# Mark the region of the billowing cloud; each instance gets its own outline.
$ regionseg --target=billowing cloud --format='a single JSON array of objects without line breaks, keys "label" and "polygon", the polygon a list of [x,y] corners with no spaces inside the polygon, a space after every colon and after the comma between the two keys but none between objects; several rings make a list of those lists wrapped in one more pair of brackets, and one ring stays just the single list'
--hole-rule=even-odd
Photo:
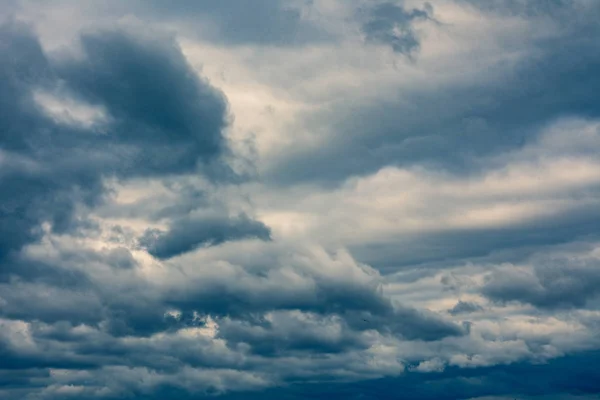
[{"label": "billowing cloud", "polygon": [[595,365],[600,347],[600,236],[600,117],[598,103],[598,3],[591,1],[494,0],[374,1],[355,0],[190,2],[169,5],[153,1],[83,3],[64,0],[46,4],[16,0],[0,10],[0,399],[30,399],[369,398],[460,399],[590,399],[600,393]]},{"label": "billowing cloud", "polygon": [[[302,131],[315,132],[315,137],[304,146],[292,145],[285,158],[277,159],[277,166],[265,172],[276,184],[285,185],[291,182],[322,182],[326,185],[336,184],[352,176],[369,174],[389,165],[407,166],[426,165],[438,169],[470,173],[481,167],[472,160],[518,148],[535,136],[540,127],[560,118],[574,116],[599,118],[599,111],[595,96],[599,82],[594,71],[599,63],[597,42],[591,39],[597,28],[595,20],[598,10],[592,3],[580,2],[562,12],[577,20],[577,24],[563,24],[563,19],[535,19],[527,26],[519,16],[490,17],[489,41],[480,37],[479,43],[463,43],[469,48],[458,61],[434,46],[455,46],[456,40],[466,34],[451,18],[482,18],[473,8],[455,10],[430,29],[429,36],[421,39],[422,44],[432,48],[432,54],[424,50],[419,53],[419,67],[416,71],[410,63],[393,59],[377,65],[379,80],[369,73],[375,66],[369,66],[362,72],[356,65],[349,66],[344,83],[348,91],[368,76],[370,84],[362,88],[364,94],[349,102],[348,95],[330,98],[318,110],[303,115]],[[480,24],[473,22],[471,32],[480,29]],[[441,67],[441,58],[449,68]],[[386,13],[387,18],[392,18],[393,13]],[[363,57],[370,57],[364,49]]]},{"label": "billowing cloud", "polygon": [[533,265],[525,267],[514,266],[510,268],[501,268],[490,275],[483,289],[484,294],[493,300],[504,301],[517,301],[531,304],[543,309],[550,308],[572,307],[579,308],[584,307],[589,300],[593,300],[599,294],[597,285],[600,275],[600,260],[597,255],[594,248],[589,253],[579,252],[572,254],[545,256],[538,256],[531,261]]},{"label": "billowing cloud", "polygon": [[[84,57],[55,62],[48,60],[35,38],[22,25],[6,25],[2,28],[4,60],[3,67],[3,115],[2,161],[3,167],[1,228],[3,235],[0,255],[4,256],[39,238],[42,223],[48,222],[56,233],[75,229],[84,222],[76,220],[75,209],[79,204],[91,206],[100,202],[105,192],[102,179],[113,176],[123,178],[152,176],[156,177],[203,171],[211,179],[229,179],[234,177],[233,173],[221,159],[228,147],[223,132],[227,122],[227,106],[223,95],[195,75],[175,45],[167,41],[134,38],[125,33],[113,32],[84,36],[82,42]],[[86,126],[73,125],[54,117],[51,101],[59,104],[71,98],[105,111],[105,116],[99,123]],[[46,92],[46,97],[35,95]]]}]

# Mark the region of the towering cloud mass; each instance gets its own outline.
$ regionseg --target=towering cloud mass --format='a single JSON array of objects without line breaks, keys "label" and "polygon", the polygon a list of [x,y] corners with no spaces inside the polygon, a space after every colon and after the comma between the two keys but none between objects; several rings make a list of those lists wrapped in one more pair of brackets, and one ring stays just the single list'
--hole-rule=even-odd
[{"label": "towering cloud mass", "polygon": [[287,1],[117,2],[35,2],[15,0],[0,8],[0,399],[198,399],[202,398],[487,399],[593,399],[600,394],[596,367],[600,345],[600,202],[599,3],[585,0]]}]

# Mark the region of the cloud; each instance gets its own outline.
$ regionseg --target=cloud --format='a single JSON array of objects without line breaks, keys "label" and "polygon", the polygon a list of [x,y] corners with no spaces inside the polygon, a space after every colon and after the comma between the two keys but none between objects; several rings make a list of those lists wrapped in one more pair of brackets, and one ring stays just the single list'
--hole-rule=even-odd
[{"label": "cloud", "polygon": [[[0,258],[4,259],[11,253],[17,251],[24,245],[33,241],[41,235],[40,226],[43,221],[51,222],[55,230],[63,231],[77,224],[73,217],[75,204],[79,202],[90,205],[97,201],[101,184],[96,173],[87,168],[69,169],[68,161],[63,158],[69,146],[54,148],[47,135],[54,130],[58,130],[56,143],[74,135],[67,129],[61,130],[37,111],[30,94],[33,85],[45,83],[48,78],[48,62],[36,40],[20,26],[2,25],[0,32],[2,39],[2,65],[0,70],[2,99],[2,169],[0,203],[0,233]],[[62,160],[63,160],[47,166],[49,159]],[[77,153],[72,153],[71,161],[77,160]]]},{"label": "cloud", "polygon": [[[44,34],[44,40],[48,40],[55,44],[65,39],[72,30],[88,29],[92,26],[111,26],[117,21],[130,25],[139,22],[153,30],[177,31],[195,39],[206,40],[215,44],[231,47],[257,46],[274,47],[302,47],[310,44],[331,41],[333,36],[327,26],[318,23],[319,15],[315,13],[312,0],[300,0],[287,1],[277,0],[240,0],[233,3],[225,3],[215,0],[207,0],[200,3],[187,0],[167,5],[159,1],[145,1],[135,0],[125,3],[113,0],[97,4],[90,3],[83,7],[78,3],[71,0],[64,0],[52,6],[35,5],[26,1],[18,1],[17,15],[25,15],[28,20],[34,19]],[[66,12],[77,16],[77,21],[65,19]],[[60,29],[52,31],[53,26],[61,22],[65,25]],[[45,13],[49,17],[44,20],[39,20],[39,13]]]},{"label": "cloud", "polygon": [[450,314],[455,315],[466,313],[470,313],[479,311],[483,311],[483,308],[479,305],[475,303],[469,302],[459,301],[449,312]]},{"label": "cloud", "polygon": [[185,220],[175,221],[168,232],[149,230],[139,240],[141,245],[147,248],[149,253],[156,257],[163,259],[172,257],[190,251],[203,245],[217,245],[227,241],[251,238],[270,240],[270,230],[263,223],[251,220],[248,216],[242,215],[236,218],[226,219]]},{"label": "cloud", "polygon": [[[65,289],[23,282],[3,290],[1,311],[4,318],[17,318],[22,321],[6,320],[5,325],[7,353],[15,355],[5,360],[9,369],[45,368],[53,365],[66,371],[62,374],[48,377],[54,386],[81,386],[86,393],[105,386],[107,391],[103,396],[122,396],[129,399],[128,390],[142,390],[156,395],[164,382],[178,390],[193,393],[260,388],[271,385],[273,379],[303,379],[328,373],[335,380],[350,376],[381,376],[397,372],[400,365],[393,359],[365,368],[363,359],[376,356],[371,354],[382,339],[391,340],[395,337],[431,341],[466,334],[460,327],[433,314],[401,307],[395,307],[368,283],[378,275],[371,276],[345,258],[329,259],[317,251],[304,260],[282,259],[292,270],[269,264],[270,274],[263,271],[248,272],[258,260],[253,260],[252,253],[246,254],[247,264],[229,271],[204,262],[205,268],[183,263],[149,282],[141,277],[139,268],[115,269],[105,263],[112,261],[112,252],[100,263],[81,263],[65,254],[66,241],[55,256],[61,267],[72,271],[85,270],[92,286],[71,293]],[[312,355],[330,353],[334,359],[325,360],[311,372],[305,368]],[[140,387],[129,376],[148,377],[147,386]],[[263,257],[272,244],[263,243],[259,254]],[[147,273],[159,274],[151,265],[145,265]],[[240,384],[227,383],[227,376],[240,380]],[[303,274],[309,286],[298,281]],[[122,376],[113,381],[118,370]]]},{"label": "cloud", "polygon": [[589,254],[582,253],[559,255],[539,256],[532,259],[532,265],[524,268],[514,267],[501,268],[493,272],[483,288],[483,293],[492,300],[501,301],[517,301],[531,304],[542,309],[567,308],[578,308],[585,307],[587,302],[599,294],[597,287],[600,279],[599,268],[600,262],[593,247]]},{"label": "cloud", "polygon": [[593,368],[599,347],[598,243],[600,171],[596,65],[597,4],[587,1],[571,2],[439,0],[432,7],[421,1],[200,2],[169,5],[139,1],[82,5],[69,0],[43,5],[23,0],[12,3],[0,36],[0,398],[17,399],[374,398],[454,399],[459,398],[586,398],[599,393]]},{"label": "cloud", "polygon": [[[135,177],[159,177],[203,171],[210,180],[226,180],[235,176],[222,160],[228,149],[223,132],[227,123],[227,106],[224,96],[195,75],[174,43],[161,39],[151,42],[119,31],[83,36],[84,58],[49,61],[37,41],[23,26],[3,25],[1,33],[3,37],[3,96],[2,181],[2,207],[0,256],[4,257],[41,237],[41,225],[47,222],[55,232],[73,231],[83,223],[76,214],[77,207],[98,205],[106,196],[103,180],[112,176],[125,179]],[[106,120],[98,126],[71,126],[47,113],[48,104],[34,95],[41,89],[60,100],[64,98],[106,110]]]},{"label": "cloud", "polygon": [[227,149],[223,132],[227,122],[227,105],[223,95],[198,78],[174,43],[138,39],[125,33],[105,32],[99,34],[82,36],[81,40],[86,57],[83,61],[77,60],[60,62],[57,68],[70,89],[85,102],[104,106],[113,122],[108,135],[98,137],[97,145],[103,149],[116,145],[114,152],[121,152],[124,159],[117,164],[116,173],[127,176],[146,175],[160,175],[193,171],[201,163],[207,164]]},{"label": "cloud", "polygon": [[310,7],[310,1],[298,1],[286,2],[278,0],[273,1],[265,0],[251,1],[243,0],[229,4],[214,0],[200,2],[186,1],[177,5],[166,5],[160,1],[144,2],[137,5],[139,10],[157,17],[171,16],[179,20],[187,20],[193,15],[195,25],[200,18],[201,23],[208,26],[213,25],[214,29],[207,29],[206,35],[214,42],[224,42],[228,44],[239,45],[257,43],[261,45],[300,45],[322,40],[328,37],[326,30],[315,24],[304,16],[302,11],[305,6]]},{"label": "cloud", "polygon": [[[262,220],[273,228],[274,235],[292,235],[318,237],[322,243],[343,241],[358,259],[384,271],[391,271],[416,264],[443,263],[451,260],[484,257],[510,249],[512,256],[519,256],[517,251],[526,252],[537,246],[562,243],[595,234],[598,221],[597,207],[600,180],[598,158],[591,149],[597,149],[599,134],[596,120],[567,119],[556,121],[536,132],[536,137],[519,149],[473,161],[482,168],[466,175],[457,171],[444,171],[431,167],[385,167],[371,175],[350,179],[336,189],[311,186],[280,190],[279,196],[268,196],[268,207],[262,207],[263,196],[258,191],[254,196]],[[326,214],[327,218],[314,218]]]},{"label": "cloud", "polygon": [[569,12],[577,8],[577,2],[572,0],[555,0],[551,1],[535,0],[495,0],[484,3],[470,0],[460,0],[487,12],[491,12],[512,15],[531,17],[548,16],[556,17]]},{"label": "cloud", "polygon": [[[283,395],[291,399],[314,398],[323,398],[334,396],[352,399],[395,399],[399,391],[415,399],[495,398],[504,399],[524,398],[529,399],[591,399],[597,397],[598,387],[595,380],[595,373],[587,372],[589,368],[579,363],[597,359],[598,353],[587,353],[563,358],[551,363],[533,366],[521,363],[513,365],[467,370],[446,369],[443,373],[426,373],[414,372],[400,377],[358,382],[344,385],[319,384],[310,386],[306,385],[298,385],[284,389],[274,389],[254,394],[246,392],[243,396],[232,394],[224,399],[259,398],[276,398]],[[529,379],[520,379],[524,373]],[[584,373],[585,381],[579,376]]]},{"label": "cloud", "polygon": [[370,345],[371,339],[363,332],[353,330],[339,317],[328,317],[324,318],[314,314],[294,311],[284,312],[278,311],[269,315],[267,319],[254,324],[244,321],[225,319],[220,323],[218,337],[225,339],[230,346],[237,346],[243,343],[249,345],[255,353],[267,356],[276,356],[294,352],[323,353],[341,353],[356,349],[367,349]]},{"label": "cloud", "polygon": [[386,2],[375,5],[366,12],[369,16],[367,21],[363,24],[362,29],[365,34],[368,41],[378,42],[389,45],[396,52],[408,55],[419,49],[419,42],[411,25],[413,21],[429,19],[432,8],[428,2],[424,10],[414,9],[408,10],[391,2]]},{"label": "cloud", "polygon": [[[429,37],[422,40],[418,67],[399,61],[385,69],[378,64],[380,79],[376,79],[368,72],[348,67],[344,83],[347,88],[361,86],[362,96],[354,93],[353,101],[347,101],[348,95],[327,100],[316,112],[303,113],[299,130],[319,132],[318,136],[304,146],[295,143],[265,174],[276,185],[288,185],[299,182],[319,183],[324,186],[338,184],[351,177],[374,173],[383,167],[393,165],[401,167],[424,166],[468,174],[480,168],[473,160],[519,148],[543,126],[557,119],[572,116],[597,118],[599,109],[594,94],[599,83],[594,71],[599,62],[597,44],[589,39],[596,28],[594,20],[598,8],[591,5],[575,9],[568,15],[578,14],[577,22],[566,26],[555,20],[550,23],[493,14],[489,17],[490,31],[482,30],[479,44],[464,41],[464,33],[458,28],[463,21],[452,23],[452,17],[458,18],[464,10],[460,9],[428,30]],[[436,43],[441,40],[448,40],[447,46],[460,42],[462,47],[471,49],[457,58],[447,59]],[[535,35],[530,32],[533,26],[540,27]],[[466,72],[457,76],[457,67]],[[480,29],[480,25],[474,24],[471,29]],[[359,84],[367,78],[370,84]],[[370,57],[382,57],[378,52]],[[476,13],[472,18],[483,18]]]}]

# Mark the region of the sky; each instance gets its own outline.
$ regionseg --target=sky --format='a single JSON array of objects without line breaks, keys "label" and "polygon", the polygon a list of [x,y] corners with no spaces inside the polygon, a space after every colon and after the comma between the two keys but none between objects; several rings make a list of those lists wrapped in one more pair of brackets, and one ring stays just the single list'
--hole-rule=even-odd
[{"label": "sky", "polygon": [[0,0],[0,400],[390,399],[565,400],[600,399],[600,86],[600,2],[596,0],[129,0]]}]

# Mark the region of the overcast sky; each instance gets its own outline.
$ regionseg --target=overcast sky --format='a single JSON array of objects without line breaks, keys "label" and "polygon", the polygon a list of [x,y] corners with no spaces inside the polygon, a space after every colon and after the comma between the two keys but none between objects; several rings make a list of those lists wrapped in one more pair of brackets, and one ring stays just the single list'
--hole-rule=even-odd
[{"label": "overcast sky", "polygon": [[0,400],[268,399],[545,399],[600,399],[600,1],[594,0],[104,0],[0,0]]}]

